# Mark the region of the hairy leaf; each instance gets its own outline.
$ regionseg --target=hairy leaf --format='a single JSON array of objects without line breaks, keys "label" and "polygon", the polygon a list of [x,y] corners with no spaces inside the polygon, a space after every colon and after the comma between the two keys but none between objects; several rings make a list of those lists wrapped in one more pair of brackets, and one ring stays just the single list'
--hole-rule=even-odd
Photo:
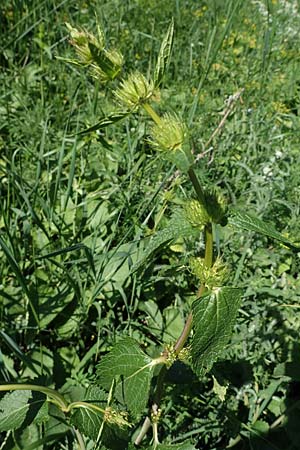
[{"label": "hairy leaf", "polygon": [[226,345],[231,335],[232,330],[241,301],[242,290],[237,288],[225,287],[221,288],[216,288],[208,295],[202,298],[198,298],[192,304],[194,328],[195,332],[192,344],[192,354],[193,368],[199,377],[203,376],[206,371],[210,370],[212,366]]},{"label": "hairy leaf", "polygon": [[[72,423],[84,434],[92,439],[97,440],[99,430],[103,421],[103,414],[95,412],[85,408],[79,408],[72,414],[71,419]],[[98,406],[105,409],[107,402],[107,394],[101,389],[99,387],[91,386],[87,391],[84,401],[89,402]]]},{"label": "hairy leaf", "polygon": [[113,380],[119,378],[116,389],[116,398],[124,402],[128,409],[134,416],[138,416],[144,409],[147,403],[151,379],[153,372],[153,368],[151,365],[151,358],[144,353],[140,348],[137,342],[133,339],[128,337],[117,343],[110,353],[103,357],[99,364],[97,369],[98,377],[97,382],[106,389],[109,389]]},{"label": "hairy leaf", "polygon": [[[126,447],[126,442],[128,438],[128,434],[127,430],[120,427],[118,425],[105,422],[103,425],[103,414],[86,408],[77,408],[71,417],[71,421],[81,433],[95,441],[98,439],[107,448],[118,450]],[[97,386],[89,386],[85,396],[84,401],[92,404],[104,409],[107,407],[107,393]]]},{"label": "hairy leaf", "polygon": [[299,245],[292,242],[279,233],[272,224],[264,221],[243,211],[237,210],[231,210],[231,213],[228,219],[228,223],[235,227],[261,234],[269,237],[279,241],[283,243],[289,247],[295,248],[299,248]]},{"label": "hairy leaf", "polygon": [[7,393],[0,402],[0,432],[17,429],[21,427],[30,425],[37,415],[45,400],[45,396],[41,394],[32,392],[28,390],[24,391],[15,391]]},{"label": "hairy leaf", "polygon": [[174,23],[173,18],[167,30],[166,35],[165,35],[161,45],[155,70],[154,75],[154,82],[157,87],[161,84],[165,71],[168,66],[173,43],[174,29]]}]

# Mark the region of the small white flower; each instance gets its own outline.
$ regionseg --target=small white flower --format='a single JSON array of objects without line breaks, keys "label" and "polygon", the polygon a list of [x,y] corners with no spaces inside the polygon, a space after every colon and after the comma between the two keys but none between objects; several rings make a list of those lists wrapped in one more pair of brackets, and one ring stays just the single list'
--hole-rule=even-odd
[{"label": "small white flower", "polygon": [[270,166],[267,166],[263,167],[262,171],[265,177],[271,177],[273,174],[272,168]]}]

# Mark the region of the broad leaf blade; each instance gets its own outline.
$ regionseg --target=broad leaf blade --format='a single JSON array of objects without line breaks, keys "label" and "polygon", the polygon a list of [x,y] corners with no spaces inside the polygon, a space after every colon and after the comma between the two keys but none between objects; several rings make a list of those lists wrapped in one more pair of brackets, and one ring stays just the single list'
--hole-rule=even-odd
[{"label": "broad leaf blade", "polygon": [[118,112],[114,112],[103,118],[97,123],[94,125],[78,133],[80,135],[82,135],[90,133],[104,128],[117,122],[122,120],[126,117],[131,114],[132,111],[120,111]]},{"label": "broad leaf blade", "polygon": [[[96,440],[98,435],[99,430],[103,421],[103,414],[95,412],[85,408],[79,408],[72,414],[71,419],[72,423],[86,436],[92,439]],[[107,404],[107,394],[101,389],[92,385],[87,391],[84,401],[93,403],[104,410]]]},{"label": "broad leaf blade", "polygon": [[21,391],[8,392],[0,401],[0,432],[18,429],[23,426],[28,426],[34,420],[45,401],[45,396],[37,393],[33,393],[28,390]]},{"label": "broad leaf blade", "polygon": [[300,248],[300,246],[290,241],[277,231],[274,226],[270,223],[264,221],[246,212],[238,210],[231,210],[230,216],[228,218],[228,223],[232,226],[264,235],[279,241],[283,243],[289,247],[296,248]]},{"label": "broad leaf blade", "polygon": [[[81,433],[96,441],[99,436],[99,430],[103,427],[101,435],[101,442],[105,444],[109,448],[115,448],[117,449],[126,447],[127,433],[126,429],[122,429],[116,425],[107,422],[103,424],[103,414],[97,411],[85,408],[77,408],[71,417],[71,421]],[[107,393],[97,386],[95,385],[89,387],[83,400],[86,402],[97,406],[104,410],[107,406]]]},{"label": "broad leaf blade", "polygon": [[154,82],[157,87],[161,84],[163,77],[168,66],[173,43],[174,29],[174,21],[173,18],[169,26],[166,34],[162,42],[154,74]]},{"label": "broad leaf blade", "polygon": [[149,240],[148,244],[145,246],[145,250],[141,256],[141,257],[133,267],[132,270],[133,272],[137,270],[146,263],[148,259],[161,248],[169,244],[173,241],[179,238],[189,238],[198,234],[199,234],[199,231],[191,225],[185,217],[183,211],[177,211],[170,220],[168,224],[164,229],[160,230],[153,235]]},{"label": "broad leaf blade", "polygon": [[137,342],[131,338],[124,338],[121,342],[117,343],[110,353],[103,357],[99,364],[97,369],[98,377],[97,382],[106,389],[108,390],[111,385],[113,380],[121,377],[121,381],[117,384],[116,393],[117,399],[124,402],[128,409],[134,416],[138,416],[145,408],[148,398],[153,369],[151,365],[151,358],[144,353],[140,348]]},{"label": "broad leaf blade", "polygon": [[198,298],[192,304],[194,328],[195,332],[192,344],[192,355],[193,367],[198,376],[201,377],[210,369],[224,348],[230,338],[237,314],[241,302],[242,290],[237,288],[225,287],[221,288],[216,288],[208,295],[202,298]]},{"label": "broad leaf blade", "polygon": [[[86,408],[80,408],[75,410],[71,417],[72,424],[76,426],[81,433],[95,441],[99,438],[99,432],[102,427],[101,441],[107,448],[111,448],[117,450],[121,448],[125,448],[128,437],[128,431],[119,427],[116,425],[107,422],[103,424],[103,414]],[[97,386],[94,385],[89,387],[85,396],[84,401],[95,405],[103,409],[107,408],[107,393]]]},{"label": "broad leaf blade", "polygon": [[191,443],[186,441],[180,444],[169,445],[167,444],[160,444],[155,446],[151,446],[146,449],[148,450],[191,450],[196,450],[196,447],[192,444]]}]

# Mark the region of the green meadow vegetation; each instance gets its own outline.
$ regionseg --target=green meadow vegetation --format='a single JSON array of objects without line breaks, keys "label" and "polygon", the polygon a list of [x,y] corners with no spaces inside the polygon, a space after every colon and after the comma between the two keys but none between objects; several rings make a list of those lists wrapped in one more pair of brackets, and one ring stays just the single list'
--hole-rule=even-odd
[{"label": "green meadow vegetation", "polygon": [[0,450],[222,450],[298,450],[300,446],[300,280],[299,276],[300,234],[300,149],[300,5],[298,0],[215,0],[211,1],[83,0],[2,0],[0,7],[0,433]]}]

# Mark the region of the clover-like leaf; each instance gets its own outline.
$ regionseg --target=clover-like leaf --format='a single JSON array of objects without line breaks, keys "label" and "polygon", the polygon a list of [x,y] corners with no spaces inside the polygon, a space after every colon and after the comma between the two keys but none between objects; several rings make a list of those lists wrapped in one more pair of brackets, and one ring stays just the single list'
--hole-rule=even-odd
[{"label": "clover-like leaf", "polygon": [[214,288],[212,292],[204,297],[196,299],[192,304],[194,329],[195,332],[192,344],[192,356],[193,368],[198,376],[202,377],[206,371],[210,370],[213,364],[219,356],[230,338],[237,314],[241,302],[242,290],[237,288],[226,287]]}]

